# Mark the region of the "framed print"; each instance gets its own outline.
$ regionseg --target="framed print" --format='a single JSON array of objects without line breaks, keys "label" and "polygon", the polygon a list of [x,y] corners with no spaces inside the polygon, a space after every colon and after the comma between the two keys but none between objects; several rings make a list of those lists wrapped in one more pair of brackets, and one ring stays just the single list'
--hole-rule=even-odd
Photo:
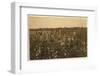
[{"label": "framed print", "polygon": [[33,4],[21,3],[12,3],[12,28],[12,39],[11,64],[11,71],[14,73],[33,72],[38,72],[49,71],[74,68],[80,67],[78,68],[88,68],[93,66],[95,61],[95,55],[94,57],[95,49],[94,47],[95,43],[95,19],[96,11],[94,8],[72,7],[62,8],[52,7],[34,6]]}]

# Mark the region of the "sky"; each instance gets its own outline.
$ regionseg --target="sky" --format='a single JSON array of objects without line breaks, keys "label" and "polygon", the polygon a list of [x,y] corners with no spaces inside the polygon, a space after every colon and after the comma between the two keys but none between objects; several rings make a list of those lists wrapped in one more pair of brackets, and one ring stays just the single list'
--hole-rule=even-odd
[{"label": "sky", "polygon": [[76,17],[72,16],[74,17],[68,16],[70,17],[66,16],[28,16],[28,25],[30,29],[39,28],[57,28],[70,27],[87,27],[87,17],[80,17],[78,16]]}]

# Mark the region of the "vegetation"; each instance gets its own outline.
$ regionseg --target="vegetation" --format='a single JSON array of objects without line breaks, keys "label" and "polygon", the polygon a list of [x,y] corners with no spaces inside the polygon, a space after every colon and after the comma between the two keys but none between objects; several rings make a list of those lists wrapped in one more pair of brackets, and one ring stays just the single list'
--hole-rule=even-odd
[{"label": "vegetation", "polygon": [[76,28],[46,28],[34,29],[30,29],[29,32],[29,37],[30,53],[30,60],[44,59],[48,59],[63,58],[81,57],[86,57],[87,55],[87,28],[83,27],[85,28],[76,27],[78,28],[74,27]]}]

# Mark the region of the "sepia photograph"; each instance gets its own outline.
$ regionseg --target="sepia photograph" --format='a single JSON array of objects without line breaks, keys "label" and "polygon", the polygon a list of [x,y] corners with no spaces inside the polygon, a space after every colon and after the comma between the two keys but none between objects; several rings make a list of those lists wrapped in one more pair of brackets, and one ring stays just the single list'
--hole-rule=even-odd
[{"label": "sepia photograph", "polygon": [[28,39],[29,51],[28,49],[29,55],[28,55],[29,60],[38,60],[49,59],[53,59],[70,58],[87,57],[87,20],[88,18],[84,16],[53,16],[47,15],[49,16],[43,15],[28,15]]}]

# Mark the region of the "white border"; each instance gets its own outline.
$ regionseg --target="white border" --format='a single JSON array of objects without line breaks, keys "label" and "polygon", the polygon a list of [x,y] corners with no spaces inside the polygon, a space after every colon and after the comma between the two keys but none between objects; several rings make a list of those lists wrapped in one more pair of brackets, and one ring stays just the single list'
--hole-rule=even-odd
[{"label": "white border", "polygon": [[[73,7],[69,6],[66,8],[61,8],[45,7],[37,7],[32,4],[22,3],[12,3],[12,62],[11,60],[12,64],[12,69],[10,70],[14,73],[30,72],[34,72],[49,71],[63,69],[78,68],[76,67],[81,68],[88,68],[94,65],[95,59],[95,54],[94,50],[95,50],[94,46],[95,42],[95,36],[96,38],[95,33],[96,32],[95,25],[95,14],[96,10],[94,8]],[[26,44],[25,41],[27,42],[27,14],[35,14],[52,15],[56,15],[73,16],[71,15],[76,16],[88,16],[89,19],[88,24],[88,39],[89,37],[88,41],[89,45],[88,47],[89,55],[88,53],[89,57],[87,58],[79,58],[75,59],[77,58],[69,59],[50,60],[34,61],[28,62],[26,58],[27,57],[26,52],[27,52],[26,48],[27,50],[27,45],[24,44]],[[24,50],[26,50],[25,54],[24,51]],[[49,12],[51,13],[46,13]]]}]

